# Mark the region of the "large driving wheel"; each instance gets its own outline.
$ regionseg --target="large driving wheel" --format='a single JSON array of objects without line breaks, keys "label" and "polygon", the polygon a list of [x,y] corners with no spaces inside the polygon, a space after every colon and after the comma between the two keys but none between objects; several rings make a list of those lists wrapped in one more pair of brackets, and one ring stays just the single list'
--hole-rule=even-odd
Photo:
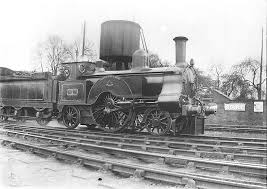
[{"label": "large driving wheel", "polygon": [[125,106],[119,105],[118,103],[121,99],[111,94],[105,94],[107,95],[101,97],[93,106],[92,109],[92,113],[94,118],[100,129],[101,129],[108,132],[113,132],[120,131],[125,128],[129,121],[131,120],[132,116],[132,108]]},{"label": "large driving wheel", "polygon": [[153,109],[148,109],[145,113],[145,124],[147,131],[153,135],[163,135],[169,132],[169,131],[171,127],[171,118],[169,112],[160,110],[161,109],[155,108],[151,108]]},{"label": "large driving wheel", "polygon": [[68,106],[64,108],[62,113],[63,117],[63,123],[67,128],[72,129],[76,128],[79,125],[80,121],[80,112],[78,108],[74,106]]}]

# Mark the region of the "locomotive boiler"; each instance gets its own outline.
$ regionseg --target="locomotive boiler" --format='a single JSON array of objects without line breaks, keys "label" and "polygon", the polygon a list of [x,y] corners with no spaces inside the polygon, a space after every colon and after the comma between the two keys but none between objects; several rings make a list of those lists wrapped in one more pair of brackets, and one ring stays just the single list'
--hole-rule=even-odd
[{"label": "locomotive boiler", "polygon": [[[205,116],[216,113],[216,106],[204,105],[197,97],[197,77],[193,65],[190,65],[185,62],[187,37],[178,37],[174,38],[176,50],[176,65],[171,67],[149,68],[148,55],[145,50],[138,49],[134,40],[126,40],[127,35],[122,33],[129,31],[124,27],[131,28],[131,22],[115,21],[116,27],[112,24],[105,25],[105,30],[101,32],[101,44],[107,46],[99,53],[106,60],[112,60],[111,64],[115,62],[128,62],[131,60],[130,66],[123,70],[108,70],[110,67],[103,68],[104,61],[90,62],[85,61],[75,62],[68,62],[62,63],[62,75],[64,79],[52,79],[51,76],[42,77],[41,75],[29,76],[19,80],[18,77],[4,76],[0,80],[0,98],[1,118],[4,120],[9,117],[13,117],[17,118],[22,117],[36,117],[39,123],[45,125],[53,116],[59,118],[67,128],[73,129],[80,125],[85,125],[91,128],[96,127],[108,132],[121,132],[126,129],[137,131],[145,130],[154,135],[162,135],[170,133],[175,134],[179,133],[188,134],[199,134],[204,132],[204,124]],[[33,83],[40,83],[40,86],[32,90],[33,85],[29,83],[21,85],[15,89],[19,84],[23,79]],[[139,25],[132,23],[137,33],[128,35],[131,36],[141,35],[138,32]],[[19,95],[15,97],[6,95],[13,91],[20,91]],[[127,47],[127,51],[122,50],[123,54],[119,54],[114,48],[120,50]],[[106,36],[108,36],[108,40],[104,43]],[[134,52],[131,57],[128,52]],[[122,35],[116,35],[112,32],[118,33]],[[108,34],[104,32],[111,32],[112,34]],[[24,94],[25,99],[21,98]]]}]

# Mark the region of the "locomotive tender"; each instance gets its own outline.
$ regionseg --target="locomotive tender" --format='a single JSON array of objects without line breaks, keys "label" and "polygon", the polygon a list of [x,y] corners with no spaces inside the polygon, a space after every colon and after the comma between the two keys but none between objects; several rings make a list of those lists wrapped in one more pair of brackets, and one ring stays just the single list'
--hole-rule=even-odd
[{"label": "locomotive tender", "polygon": [[[53,78],[50,73],[39,73],[24,75],[6,68],[0,68],[0,98],[1,120],[7,120],[10,116],[17,119],[36,118],[38,123],[45,126],[55,115],[67,128],[74,129],[80,124],[90,127],[97,127],[105,131],[112,132],[120,132],[126,129],[132,129],[138,131],[145,129],[153,135],[163,135],[168,133],[199,134],[204,132],[204,122],[205,116],[216,113],[216,106],[204,105],[196,96],[197,90],[196,85],[196,75],[192,65],[185,64],[185,47],[187,38],[183,37],[178,37],[174,38],[176,46],[176,65],[172,67],[149,68],[147,54],[143,49],[138,49],[140,43],[132,39],[133,36],[140,40],[140,33],[136,28],[140,26],[135,23],[127,21],[110,21],[102,24],[101,40],[101,48],[100,56],[110,64],[107,72],[103,66],[103,61],[91,62],[86,61],[62,63],[62,75],[65,79]],[[117,70],[122,68],[122,63],[127,63],[126,70]],[[115,64],[119,64],[115,70],[112,66]],[[121,47],[129,49],[120,51]],[[130,36],[131,40],[124,40]],[[130,30],[132,26],[135,30]],[[130,33],[136,31],[138,33]]]}]

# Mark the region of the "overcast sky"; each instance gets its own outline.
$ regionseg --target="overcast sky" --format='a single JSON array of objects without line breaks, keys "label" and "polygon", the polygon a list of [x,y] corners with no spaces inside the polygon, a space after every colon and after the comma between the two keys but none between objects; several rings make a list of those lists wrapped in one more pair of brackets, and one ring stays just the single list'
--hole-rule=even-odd
[{"label": "overcast sky", "polygon": [[[175,59],[173,38],[176,36],[185,36],[189,38],[187,45],[187,61],[194,57],[196,65],[204,70],[208,70],[211,64],[220,63],[229,67],[233,64],[237,63],[247,57],[260,58],[261,34],[261,29],[264,25],[264,33],[266,29],[266,0],[172,0],[153,1],[135,0],[97,0],[93,1],[87,0],[47,0],[43,1],[35,0],[30,0],[18,1],[10,0],[8,1],[0,1],[1,6],[0,17],[0,66],[7,67],[16,70],[31,70],[34,68],[33,61],[33,54],[38,42],[44,41],[48,35],[56,34],[60,36],[65,40],[70,41],[82,35],[82,24],[85,19],[87,26],[87,38],[92,41],[97,52],[99,55],[100,29],[101,22],[117,19],[134,21],[140,24],[144,31],[149,50],[158,53],[160,57],[174,63]],[[266,38],[263,43],[266,44]]]}]

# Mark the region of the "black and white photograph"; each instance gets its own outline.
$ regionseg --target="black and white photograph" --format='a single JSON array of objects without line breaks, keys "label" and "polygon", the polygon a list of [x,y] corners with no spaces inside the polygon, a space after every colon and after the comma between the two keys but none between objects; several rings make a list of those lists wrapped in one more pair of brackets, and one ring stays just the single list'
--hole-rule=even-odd
[{"label": "black and white photograph", "polygon": [[132,189],[267,189],[267,130],[266,121],[267,93],[266,63],[267,49],[267,0],[126,0],[0,0],[0,187],[0,188],[11,189]]}]

